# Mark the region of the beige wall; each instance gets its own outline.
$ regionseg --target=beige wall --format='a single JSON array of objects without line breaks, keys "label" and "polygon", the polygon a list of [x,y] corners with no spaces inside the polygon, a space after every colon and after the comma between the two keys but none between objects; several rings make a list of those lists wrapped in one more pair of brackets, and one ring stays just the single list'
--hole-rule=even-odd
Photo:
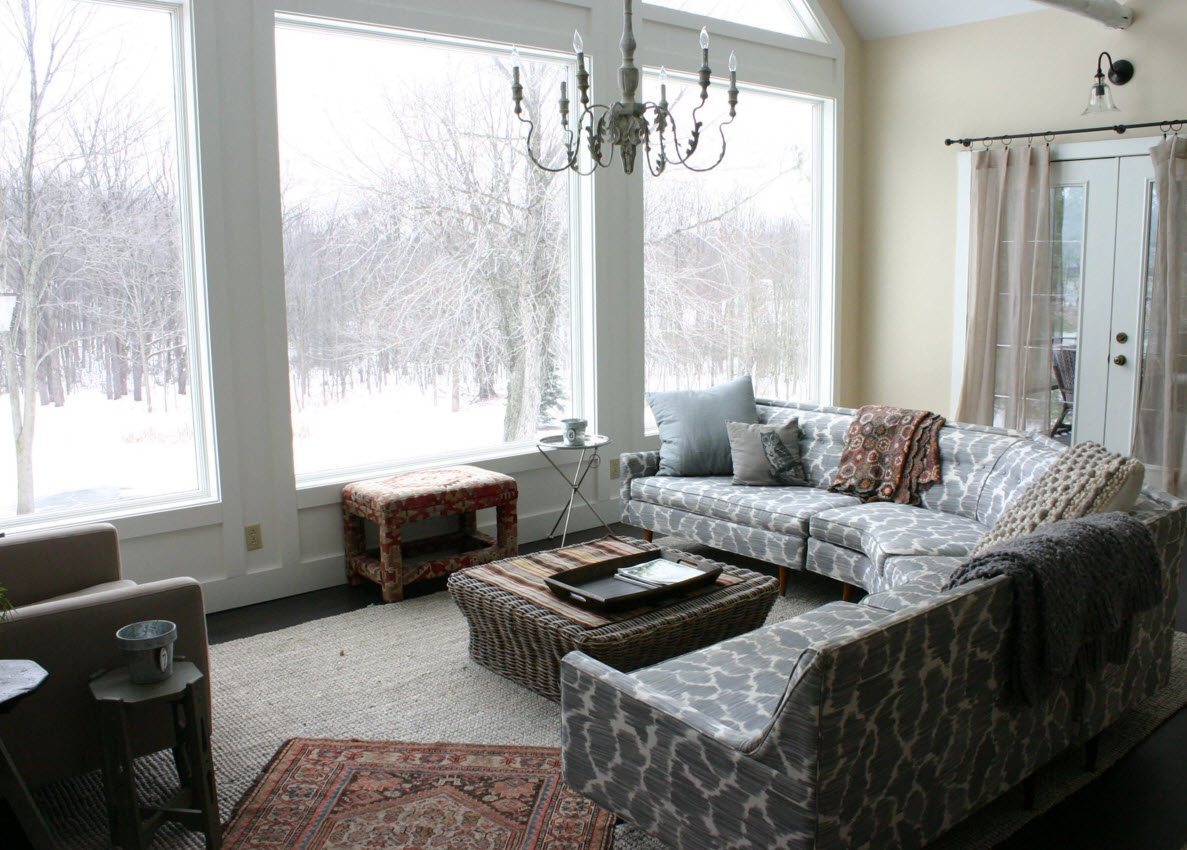
[{"label": "beige wall", "polygon": [[861,275],[860,249],[861,237],[860,195],[862,182],[862,118],[863,44],[837,0],[821,0],[821,8],[840,37],[845,53],[844,109],[841,118],[842,142],[841,154],[840,191],[842,219],[839,223],[840,267],[838,345],[835,403],[843,405],[860,404],[861,351],[850,342],[859,335]]},{"label": "beige wall", "polygon": [[[1131,0],[1138,17],[1130,31],[1114,31],[1085,18],[1052,10],[863,44],[862,118],[863,130],[860,212],[850,203],[847,215],[860,215],[858,247],[847,243],[845,253],[859,252],[861,277],[856,338],[848,337],[859,352],[855,387],[841,395],[848,400],[929,408],[950,416],[956,401],[950,398],[956,226],[956,149],[943,146],[945,137],[1076,127],[1183,117],[1187,106],[1187,0]],[[1097,55],[1103,49],[1136,63],[1135,79],[1113,92],[1123,112],[1112,120],[1079,116],[1088,96]]]}]

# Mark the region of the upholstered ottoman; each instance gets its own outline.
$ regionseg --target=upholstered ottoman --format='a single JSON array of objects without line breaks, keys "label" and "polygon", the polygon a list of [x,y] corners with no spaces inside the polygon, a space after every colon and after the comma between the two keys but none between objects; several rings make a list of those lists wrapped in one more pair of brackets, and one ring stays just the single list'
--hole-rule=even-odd
[{"label": "upholstered ottoman", "polygon": [[[348,580],[355,585],[364,577],[380,585],[384,602],[402,601],[406,583],[450,574],[457,570],[511,556],[517,553],[517,482],[509,476],[470,466],[458,466],[414,472],[348,484],[343,489],[344,548]],[[458,517],[458,530],[402,544],[404,528],[408,523],[446,516]],[[485,508],[497,509],[497,539],[478,531],[476,511]],[[379,550],[366,549],[365,520],[378,525]]]}]

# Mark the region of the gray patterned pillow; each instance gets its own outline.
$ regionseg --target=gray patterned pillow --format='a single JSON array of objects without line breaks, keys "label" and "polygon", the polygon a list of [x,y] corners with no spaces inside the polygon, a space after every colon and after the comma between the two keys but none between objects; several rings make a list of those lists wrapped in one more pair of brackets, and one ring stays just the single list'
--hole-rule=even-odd
[{"label": "gray patterned pillow", "polygon": [[728,422],[727,429],[731,447],[734,475],[732,484],[747,486],[808,486],[800,452],[798,419],[793,418],[781,425],[769,425]]}]

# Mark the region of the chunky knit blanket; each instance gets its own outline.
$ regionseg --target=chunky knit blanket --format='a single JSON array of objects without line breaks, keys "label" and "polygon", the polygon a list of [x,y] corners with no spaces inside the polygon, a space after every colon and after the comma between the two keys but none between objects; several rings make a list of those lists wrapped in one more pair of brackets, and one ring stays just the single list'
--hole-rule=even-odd
[{"label": "chunky knit blanket", "polygon": [[1011,661],[1009,689],[1014,696],[1034,705],[1058,679],[1073,675],[1081,676],[1100,667],[1105,660],[1122,662],[1128,653],[1131,617],[1157,604],[1162,599],[1162,567],[1149,528],[1126,513],[1113,512],[1058,522],[1041,528],[1033,534],[1007,541],[966,562],[948,579],[945,589],[1006,574],[1012,580]]},{"label": "chunky knit blanket", "polygon": [[1105,510],[1132,475],[1141,475],[1142,466],[1139,460],[1110,452],[1098,444],[1090,441],[1076,444],[1061,454],[1030,488],[1013,501],[973,551],[974,557],[1004,541],[1030,534],[1041,526],[1060,520],[1087,516]]},{"label": "chunky knit blanket", "polygon": [[921,505],[921,492],[942,478],[939,433],[946,420],[932,412],[881,406],[862,406],[849,426],[838,470],[828,488],[833,491],[855,495],[864,502],[881,501]]}]

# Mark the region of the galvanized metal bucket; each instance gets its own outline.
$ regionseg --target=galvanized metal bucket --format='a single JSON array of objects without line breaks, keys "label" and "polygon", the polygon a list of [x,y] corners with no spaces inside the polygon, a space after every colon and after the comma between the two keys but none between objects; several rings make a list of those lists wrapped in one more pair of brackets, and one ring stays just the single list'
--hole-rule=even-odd
[{"label": "galvanized metal bucket", "polygon": [[177,630],[175,623],[165,620],[149,620],[126,625],[116,632],[117,642],[124,653],[132,683],[150,684],[162,681],[170,677],[173,671],[174,652]]}]

